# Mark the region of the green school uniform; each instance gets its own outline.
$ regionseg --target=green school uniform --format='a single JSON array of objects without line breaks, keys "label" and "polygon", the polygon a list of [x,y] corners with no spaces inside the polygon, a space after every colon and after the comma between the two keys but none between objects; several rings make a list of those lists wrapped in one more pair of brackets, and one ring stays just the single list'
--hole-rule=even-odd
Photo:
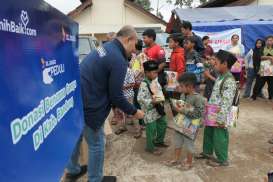
[{"label": "green school uniform", "polygon": [[[160,144],[164,143],[164,140],[166,132],[167,125],[166,116],[160,116],[156,109],[152,103],[152,96],[148,88],[149,85],[150,87],[151,82],[149,79],[145,78],[143,82],[141,83],[137,99],[141,107],[145,114],[144,119],[144,121],[146,125],[146,149],[149,151],[153,151],[155,147],[154,143],[158,143]],[[160,86],[159,84],[159,88],[161,88]]]},{"label": "green school uniform", "polygon": [[[235,96],[236,88],[236,83],[231,73],[229,72],[225,74],[220,76],[219,76],[215,83],[211,97],[209,101],[210,104],[215,104],[219,106],[220,106],[220,111],[217,115],[217,122],[220,124],[225,124],[227,121],[227,117],[231,109],[234,96]],[[227,162],[228,158],[229,133],[227,128],[205,127],[204,133],[203,144],[203,153],[207,155],[212,155],[214,151],[217,157],[217,158],[220,163]],[[225,77],[228,77],[225,81],[222,88],[222,91],[220,91],[221,85]]]}]

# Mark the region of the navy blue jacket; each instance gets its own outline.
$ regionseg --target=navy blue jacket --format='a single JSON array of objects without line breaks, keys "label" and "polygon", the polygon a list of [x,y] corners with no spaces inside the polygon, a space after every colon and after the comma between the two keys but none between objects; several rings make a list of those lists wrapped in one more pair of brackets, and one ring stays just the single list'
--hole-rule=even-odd
[{"label": "navy blue jacket", "polygon": [[80,66],[81,82],[82,95],[83,99],[85,123],[91,128],[95,130],[99,129],[103,126],[104,122],[109,114],[111,109],[111,105],[114,105],[124,111],[126,114],[133,115],[137,112],[136,108],[127,101],[123,94],[122,90],[125,77],[127,71],[128,63],[125,50],[120,42],[116,39],[107,43],[100,47],[96,50],[91,52],[82,62]]},{"label": "navy blue jacket", "polygon": [[194,33],[193,32],[193,37],[195,41],[195,45],[194,49],[201,55],[203,54],[205,48],[204,47],[201,37],[197,35]]}]

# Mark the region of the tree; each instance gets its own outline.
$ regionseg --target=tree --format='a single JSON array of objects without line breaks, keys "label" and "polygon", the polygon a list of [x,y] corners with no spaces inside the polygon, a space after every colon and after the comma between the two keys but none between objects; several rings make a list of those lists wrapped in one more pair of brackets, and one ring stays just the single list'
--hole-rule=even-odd
[{"label": "tree", "polygon": [[[198,3],[198,0],[166,0],[167,3],[174,4],[175,6],[179,6],[180,8],[185,7],[191,7],[189,8],[193,7],[193,3],[197,1]],[[203,4],[209,1],[207,0],[199,0],[199,4]]]},{"label": "tree", "polygon": [[135,3],[139,4],[141,6],[146,10],[148,11],[152,11],[154,9],[151,7],[151,3],[150,0],[135,0]]}]

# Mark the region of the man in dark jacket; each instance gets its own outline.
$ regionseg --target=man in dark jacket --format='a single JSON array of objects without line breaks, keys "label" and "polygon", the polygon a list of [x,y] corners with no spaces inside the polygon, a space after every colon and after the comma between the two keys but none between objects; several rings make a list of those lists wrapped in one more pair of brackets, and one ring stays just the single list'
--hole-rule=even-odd
[{"label": "man in dark jacket", "polygon": [[195,45],[194,49],[200,54],[200,56],[202,55],[205,48],[204,49],[203,43],[201,37],[200,37],[194,33],[192,31],[192,26],[191,22],[187,21],[183,21],[182,25],[181,30],[182,33],[185,38],[192,37],[193,37],[195,41]]},{"label": "man in dark jacket", "polygon": [[[112,41],[105,44],[89,54],[82,62],[80,66],[81,84],[84,109],[85,127],[83,133],[88,145],[89,160],[88,163],[88,176],[89,182],[101,182],[103,178],[104,148],[104,136],[103,125],[111,110],[111,105],[114,105],[122,110],[128,115],[132,115],[137,119],[142,119],[144,115],[143,111],[138,110],[131,104],[125,98],[122,90],[124,81],[128,66],[127,58],[135,51],[135,47],[137,40],[137,34],[133,27],[129,26],[124,26],[117,34],[117,38]],[[77,159],[79,155],[80,140],[73,153],[70,161],[67,167],[68,177],[74,179],[82,175],[87,170],[83,167],[79,166]]]}]

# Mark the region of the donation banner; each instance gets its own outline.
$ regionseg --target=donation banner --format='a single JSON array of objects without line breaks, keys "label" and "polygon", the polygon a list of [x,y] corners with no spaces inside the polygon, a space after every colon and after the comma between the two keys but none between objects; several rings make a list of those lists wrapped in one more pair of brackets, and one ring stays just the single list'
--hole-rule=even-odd
[{"label": "donation banner", "polygon": [[0,12],[0,82],[1,86],[0,93],[0,144],[1,148],[0,163],[0,182],[59,182],[76,142],[81,134],[83,122],[83,116],[79,77],[78,46],[77,40],[78,30],[78,24],[48,4],[41,0],[29,0],[25,1],[17,0],[1,1]]},{"label": "donation banner", "polygon": [[201,37],[201,38],[205,36],[209,36],[210,38],[210,44],[214,50],[216,52],[222,49],[224,50],[227,46],[231,44],[231,39],[232,35],[236,34],[239,35],[240,38],[239,43],[241,43],[241,28],[235,28],[237,29],[232,29],[224,31],[218,32],[206,32],[194,31],[194,33],[195,33]]}]

